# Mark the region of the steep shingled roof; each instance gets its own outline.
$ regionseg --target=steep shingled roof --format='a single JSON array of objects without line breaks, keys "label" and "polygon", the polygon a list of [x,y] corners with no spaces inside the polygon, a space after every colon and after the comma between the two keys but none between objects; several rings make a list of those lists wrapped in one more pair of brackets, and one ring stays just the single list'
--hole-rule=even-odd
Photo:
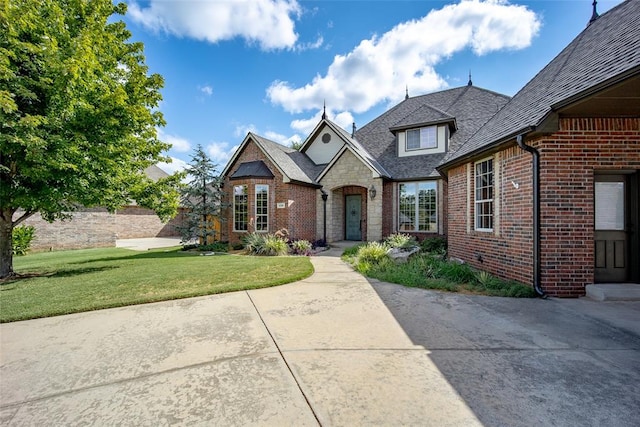
[{"label": "steep shingled roof", "polygon": [[418,125],[451,121],[455,118],[456,131],[451,134],[449,142],[449,150],[456,150],[462,145],[509,100],[507,96],[473,86],[466,86],[441,91],[406,99],[357,131],[355,137],[373,158],[376,158],[383,168],[396,180],[404,180],[438,176],[435,168],[445,157],[446,153],[402,157],[398,157],[395,135],[389,129],[406,127],[412,124]]},{"label": "steep shingled roof", "polygon": [[317,185],[315,178],[323,168],[314,164],[307,156],[292,148],[280,144],[250,132],[249,135],[262,149],[290,180],[306,184]]},{"label": "steep shingled roof", "polygon": [[516,136],[516,134],[539,125],[556,106],[564,101],[587,94],[593,89],[614,81],[621,75],[640,73],[640,0],[627,0],[604,14],[594,21],[512,98],[510,102],[490,120],[463,146],[448,156],[443,164],[450,163]]}]

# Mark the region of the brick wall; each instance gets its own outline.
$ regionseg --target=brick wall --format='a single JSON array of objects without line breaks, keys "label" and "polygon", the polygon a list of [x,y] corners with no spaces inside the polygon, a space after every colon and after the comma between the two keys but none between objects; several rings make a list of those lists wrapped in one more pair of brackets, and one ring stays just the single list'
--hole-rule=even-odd
[{"label": "brick wall", "polygon": [[640,170],[640,118],[619,118],[569,119],[560,119],[560,131],[549,137],[536,142],[541,155],[541,213],[542,235],[541,245],[542,281],[543,288],[551,294],[561,296],[573,296],[584,295],[584,286],[594,282],[594,173],[599,170]]},{"label": "brick wall", "polygon": [[[599,170],[640,170],[640,118],[564,119],[560,120],[559,132],[527,142],[539,150],[541,157],[541,284],[544,291],[554,296],[573,297],[584,295],[586,285],[593,283],[594,271],[594,199],[594,173]],[[496,171],[496,208],[499,212],[494,232],[478,232],[473,229],[473,168],[471,163],[450,170],[448,184],[448,235],[450,256],[462,259],[475,267],[509,279],[531,284],[533,279],[532,248],[532,208],[531,155],[514,146],[497,154],[493,161]]]},{"label": "brick wall", "polygon": [[180,232],[177,227],[183,222],[184,210],[180,210],[176,216],[166,223],[163,223],[154,211],[137,206],[129,206],[117,211],[115,215],[115,228],[116,238],[121,239],[156,237],[167,237],[180,236]]},{"label": "brick wall", "polygon": [[464,165],[449,171],[448,190],[448,244],[450,256],[464,260],[478,269],[488,271],[501,277],[525,283],[532,283],[532,201],[531,156],[517,147],[512,147],[502,152],[494,161],[494,169],[499,161],[498,172],[494,179],[499,185],[500,191],[494,203],[499,204],[500,214],[499,224],[494,224],[494,232],[474,231],[473,165]]},{"label": "brick wall", "polygon": [[36,230],[34,239],[31,247],[33,251],[72,249],[104,247],[114,247],[116,242],[115,221],[115,215],[108,213],[104,208],[86,208],[74,212],[73,219],[63,221],[59,220],[50,223],[46,221],[38,214],[33,215],[21,224],[34,226]]},{"label": "brick wall", "polygon": [[110,214],[105,208],[83,208],[73,213],[72,219],[63,221],[58,219],[52,223],[46,221],[38,214],[34,215],[26,220],[22,225],[33,225],[36,229],[35,236],[32,245],[32,250],[51,250],[74,249],[104,247],[114,247],[117,239],[179,236],[176,226],[182,221],[182,212],[167,223],[162,223],[154,211],[136,206],[129,206]]}]

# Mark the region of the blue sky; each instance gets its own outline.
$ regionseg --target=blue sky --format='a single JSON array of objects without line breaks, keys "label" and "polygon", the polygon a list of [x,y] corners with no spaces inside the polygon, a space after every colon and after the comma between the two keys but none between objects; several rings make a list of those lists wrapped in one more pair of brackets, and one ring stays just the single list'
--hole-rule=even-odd
[{"label": "blue sky", "polygon": [[[161,74],[165,80],[161,109],[168,125],[158,131],[161,139],[173,145],[168,154],[175,161],[159,165],[168,172],[183,168],[197,145],[201,144],[221,170],[249,130],[288,146],[293,141],[304,140],[319,120],[325,102],[329,118],[350,131],[354,121],[359,128],[404,98],[406,87],[412,96],[466,84],[471,70],[474,85],[512,96],[586,27],[592,12],[592,0],[534,1],[469,0],[433,1],[416,0],[396,1],[204,0],[128,0],[129,8],[125,20],[134,40],[143,42],[149,72]],[[622,1],[598,1],[598,12],[603,13]]]}]

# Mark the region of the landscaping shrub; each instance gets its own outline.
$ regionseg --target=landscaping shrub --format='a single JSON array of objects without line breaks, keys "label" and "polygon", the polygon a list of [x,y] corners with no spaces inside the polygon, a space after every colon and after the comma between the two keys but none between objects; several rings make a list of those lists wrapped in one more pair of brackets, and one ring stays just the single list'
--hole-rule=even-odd
[{"label": "landscaping shrub", "polygon": [[434,253],[444,255],[447,251],[447,242],[446,238],[442,237],[430,237],[432,238],[427,238],[423,240],[420,244],[421,249],[425,252]]},{"label": "landscaping shrub", "polygon": [[396,233],[389,236],[384,240],[384,243],[391,248],[409,248],[417,246],[417,242],[414,236],[407,234],[400,233]]},{"label": "landscaping shrub", "polygon": [[357,260],[357,266],[361,265],[368,269],[370,265],[379,264],[383,260],[388,258],[387,254],[389,247],[383,244],[376,242],[372,242],[360,247],[356,254]]},{"label": "landscaping shrub", "polygon": [[253,232],[248,234],[243,237],[244,249],[248,252],[254,254],[261,255],[264,249],[265,239],[265,234]]},{"label": "landscaping shrub", "polygon": [[14,255],[26,255],[30,248],[32,241],[35,236],[35,227],[31,226],[18,226],[13,228],[12,241],[12,250]]},{"label": "landscaping shrub", "polygon": [[292,254],[296,255],[300,255],[307,256],[311,255],[313,249],[312,245],[309,241],[305,240],[295,240],[290,242]]},{"label": "landscaping shrub", "polygon": [[282,237],[270,234],[267,234],[264,239],[264,246],[262,254],[269,256],[280,256],[288,254],[289,250],[288,242]]},{"label": "landscaping shrub", "polygon": [[213,243],[205,245],[198,246],[198,250],[201,251],[224,252],[228,252],[229,248],[229,246],[228,242],[222,241],[218,241]]}]

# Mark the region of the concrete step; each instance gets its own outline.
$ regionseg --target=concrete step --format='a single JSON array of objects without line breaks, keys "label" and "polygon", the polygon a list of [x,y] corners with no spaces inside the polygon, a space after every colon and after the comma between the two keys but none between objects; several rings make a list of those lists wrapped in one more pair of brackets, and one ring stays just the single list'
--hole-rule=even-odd
[{"label": "concrete step", "polygon": [[586,296],[597,301],[640,301],[640,284],[623,284],[618,283],[614,284],[595,284],[586,286]]}]

